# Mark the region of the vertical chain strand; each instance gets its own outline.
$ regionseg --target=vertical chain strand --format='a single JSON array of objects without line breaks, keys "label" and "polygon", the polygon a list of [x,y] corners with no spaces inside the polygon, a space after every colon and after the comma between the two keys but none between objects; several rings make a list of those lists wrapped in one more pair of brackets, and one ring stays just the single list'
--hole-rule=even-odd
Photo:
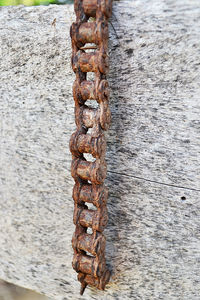
[{"label": "vertical chain strand", "polygon": [[[109,95],[109,88],[106,76],[108,69],[108,20],[112,12],[112,0],[74,0],[74,8],[76,15],[76,21],[72,25],[70,31],[72,43],[72,67],[76,77],[73,87],[73,95],[75,103],[75,114],[76,130],[72,135],[70,141],[70,149],[72,156],[71,174],[75,181],[75,185],[73,190],[74,208],[74,215],[73,220],[76,227],[73,235],[72,242],[74,253],[72,265],[75,270],[78,274],[78,279],[81,284],[81,293],[82,295],[87,285],[94,286],[99,289],[104,290],[110,278],[110,273],[106,266],[105,253],[105,245],[106,241],[103,232],[108,220],[107,209],[106,205],[108,196],[108,190],[104,184],[104,181],[106,177],[107,169],[105,158],[106,148],[106,143],[104,131],[108,129],[110,122]],[[92,72],[95,75],[93,80],[89,79],[88,72]],[[98,106],[87,104],[88,99],[92,103],[96,100]],[[93,204],[94,209],[89,209],[88,203]],[[88,153],[92,156],[92,160],[87,160]],[[92,233],[88,233],[88,228],[92,228]]]}]

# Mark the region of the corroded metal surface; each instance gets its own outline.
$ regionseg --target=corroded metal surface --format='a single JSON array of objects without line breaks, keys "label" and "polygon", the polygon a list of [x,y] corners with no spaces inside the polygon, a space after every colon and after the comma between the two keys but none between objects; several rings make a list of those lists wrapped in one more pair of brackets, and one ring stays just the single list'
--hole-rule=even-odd
[{"label": "corroded metal surface", "polygon": [[[71,28],[72,50],[72,67],[76,75],[76,79],[73,86],[73,93],[75,104],[75,119],[77,128],[76,132],[72,134],[70,141],[70,148],[72,155],[72,163],[71,172],[75,182],[73,193],[74,204],[74,223],[76,227],[72,240],[72,245],[74,250],[73,267],[78,273],[78,279],[81,283],[81,295],[88,284],[103,290],[110,277],[110,272],[106,269],[105,250],[105,237],[102,233],[107,223],[108,218],[106,204],[108,195],[108,191],[104,184],[107,170],[105,161],[106,143],[104,132],[108,127],[110,123],[110,112],[108,103],[109,99],[109,89],[106,74],[108,71],[108,18],[110,17],[112,9],[112,0],[75,0],[74,7],[76,15],[76,22],[72,24]],[[98,108],[87,105],[87,100],[93,100],[98,102]],[[93,72],[95,76],[93,81],[87,79],[87,72]],[[91,154],[95,160],[89,161],[84,157],[84,153]],[[92,203],[95,209],[89,209],[86,203]],[[87,233],[87,228],[92,228],[93,233]]]}]

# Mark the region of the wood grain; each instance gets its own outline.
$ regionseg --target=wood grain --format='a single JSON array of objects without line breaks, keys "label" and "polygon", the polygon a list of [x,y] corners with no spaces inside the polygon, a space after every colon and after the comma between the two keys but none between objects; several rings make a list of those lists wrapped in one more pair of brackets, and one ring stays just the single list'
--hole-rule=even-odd
[{"label": "wood grain", "polygon": [[[110,197],[108,202],[109,222],[106,231],[108,264],[112,271],[112,279],[105,293],[88,288],[82,299],[189,300],[199,300],[200,289],[199,274],[200,220],[199,216],[200,174],[199,69],[200,9],[198,0],[134,1],[122,0],[114,3],[114,13],[110,27],[110,68],[109,79],[111,90],[112,125],[107,134],[107,153],[108,173],[106,182],[110,190]],[[79,299],[79,284],[76,280],[76,275],[71,266],[72,256],[71,239],[74,228],[72,223],[73,203],[71,196],[73,181],[70,174],[71,157],[68,146],[70,135],[75,130],[72,91],[74,76],[70,66],[71,50],[69,28],[74,17],[72,5],[41,7],[0,7],[1,71],[0,101],[1,131],[0,154],[0,278],[37,291],[55,299]],[[56,17],[56,27],[51,25]]]}]

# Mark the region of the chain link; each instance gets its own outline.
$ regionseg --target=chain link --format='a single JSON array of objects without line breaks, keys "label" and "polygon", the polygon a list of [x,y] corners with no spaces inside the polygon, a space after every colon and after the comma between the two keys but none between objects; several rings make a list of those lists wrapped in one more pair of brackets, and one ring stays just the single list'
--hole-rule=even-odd
[{"label": "chain link", "polygon": [[[73,95],[75,103],[75,120],[77,128],[70,138],[70,150],[72,154],[72,159],[71,174],[75,181],[75,185],[73,190],[74,208],[74,215],[73,220],[76,227],[72,240],[72,244],[74,251],[74,255],[72,265],[78,274],[78,279],[81,283],[81,293],[82,295],[87,285],[91,285],[103,290],[108,282],[110,277],[110,271],[106,268],[105,251],[105,246],[106,240],[102,233],[107,223],[108,218],[106,205],[108,196],[108,190],[104,184],[107,170],[105,159],[106,147],[106,143],[104,131],[108,129],[110,122],[109,97],[109,88],[106,76],[108,69],[108,20],[112,12],[112,0],[74,0],[74,8],[76,15],[76,22],[72,24],[70,32],[72,43],[72,67],[76,77],[73,87]],[[87,104],[87,100],[96,100],[98,104],[97,108]],[[84,157],[84,153],[91,154],[95,161],[89,161]],[[94,80],[89,80],[87,72],[93,72],[95,75]],[[87,203],[92,203],[95,209],[89,209]],[[88,233],[88,228],[92,228],[92,234]]]}]

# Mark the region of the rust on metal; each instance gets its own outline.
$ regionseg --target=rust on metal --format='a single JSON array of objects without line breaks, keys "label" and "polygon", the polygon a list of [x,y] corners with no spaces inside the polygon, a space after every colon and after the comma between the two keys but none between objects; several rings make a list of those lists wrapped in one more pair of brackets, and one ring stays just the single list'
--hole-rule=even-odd
[{"label": "rust on metal", "polygon": [[[76,77],[73,87],[73,95],[75,103],[75,120],[77,128],[70,138],[70,149],[72,156],[71,174],[74,179],[75,183],[73,190],[74,208],[74,215],[73,220],[76,227],[72,240],[72,246],[74,251],[74,255],[72,265],[78,274],[78,279],[81,284],[81,295],[88,284],[104,291],[110,277],[110,271],[106,268],[105,249],[106,240],[103,232],[108,220],[107,208],[108,188],[103,184],[106,177],[107,169],[105,160],[106,146],[106,142],[104,131],[108,129],[110,122],[109,95],[109,88],[106,76],[109,67],[108,60],[108,20],[112,12],[112,0],[74,0],[74,8],[76,15],[76,21],[72,25],[70,31],[72,43],[72,67]],[[98,103],[98,107],[93,107],[86,102],[91,99]],[[94,72],[94,80],[90,80],[86,77],[88,72]],[[84,154],[89,154],[93,157],[92,161],[87,160]],[[92,233],[87,232],[90,227],[92,229]],[[94,208],[89,207],[88,203],[93,205]]]}]

